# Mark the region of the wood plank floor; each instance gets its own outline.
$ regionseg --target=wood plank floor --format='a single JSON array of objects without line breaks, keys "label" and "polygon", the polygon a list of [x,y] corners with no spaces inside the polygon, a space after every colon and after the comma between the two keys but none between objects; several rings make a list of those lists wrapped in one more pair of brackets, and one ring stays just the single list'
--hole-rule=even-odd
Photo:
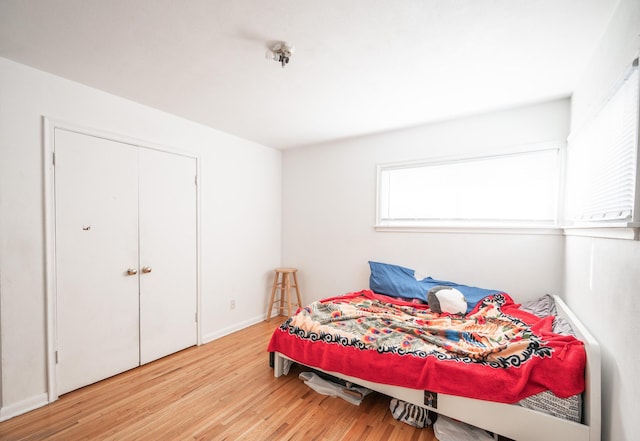
[{"label": "wood plank floor", "polygon": [[435,441],[432,429],[416,429],[393,419],[389,411],[389,398],[376,393],[369,394],[358,407],[340,399],[319,395],[297,378],[301,368],[293,368],[288,376],[275,379],[268,363],[266,347],[273,330],[280,322],[277,317],[269,323],[260,323],[202,346],[191,348],[84,388],[66,394],[50,405],[0,423],[0,440],[119,440],[274,440],[336,441],[348,440],[390,441],[394,440]]}]

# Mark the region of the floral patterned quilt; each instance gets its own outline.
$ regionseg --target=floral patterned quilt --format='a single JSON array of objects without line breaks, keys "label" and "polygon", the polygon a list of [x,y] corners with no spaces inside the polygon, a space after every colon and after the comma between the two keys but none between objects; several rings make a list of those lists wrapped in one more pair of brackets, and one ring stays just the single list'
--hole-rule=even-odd
[{"label": "floral patterned quilt", "polygon": [[465,316],[433,313],[427,306],[402,301],[367,291],[321,300],[301,309],[274,332],[268,350],[280,352],[299,363],[380,383],[492,401],[512,403],[545,390],[550,390],[561,399],[583,392],[586,356],[582,342],[571,336],[562,336],[551,332],[553,317],[540,318],[519,309],[508,294],[502,293],[487,297]]}]

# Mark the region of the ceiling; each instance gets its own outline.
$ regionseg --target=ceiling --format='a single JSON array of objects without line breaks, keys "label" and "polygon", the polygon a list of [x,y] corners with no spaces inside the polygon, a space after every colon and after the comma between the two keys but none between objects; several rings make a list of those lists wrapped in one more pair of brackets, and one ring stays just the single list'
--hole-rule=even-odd
[{"label": "ceiling", "polygon": [[[187,0],[0,0],[0,56],[136,101],[267,146],[283,149],[394,129],[569,96],[585,68],[619,0]],[[264,56],[269,45],[284,40],[296,46],[290,62],[285,68]]]}]

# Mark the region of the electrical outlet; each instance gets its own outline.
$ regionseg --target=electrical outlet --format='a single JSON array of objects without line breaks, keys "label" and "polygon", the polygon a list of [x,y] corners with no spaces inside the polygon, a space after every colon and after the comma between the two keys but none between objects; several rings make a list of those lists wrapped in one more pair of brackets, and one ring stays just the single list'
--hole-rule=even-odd
[{"label": "electrical outlet", "polygon": [[234,299],[233,298],[230,302],[230,308],[231,310],[235,309],[236,304]]}]

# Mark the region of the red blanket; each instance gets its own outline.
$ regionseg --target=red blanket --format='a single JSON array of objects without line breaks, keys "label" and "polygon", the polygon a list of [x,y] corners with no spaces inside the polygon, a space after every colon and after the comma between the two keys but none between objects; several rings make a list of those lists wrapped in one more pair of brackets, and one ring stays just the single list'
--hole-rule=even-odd
[{"label": "red blanket", "polygon": [[498,402],[512,403],[545,390],[550,390],[561,399],[583,392],[586,356],[582,342],[570,336],[562,336],[551,332],[553,316],[541,319],[520,309],[507,294],[502,293],[485,298],[465,317],[433,313],[427,306],[400,301],[368,291],[362,291],[313,303],[297,312],[274,332],[267,350],[279,352],[304,365],[353,376],[374,382]]}]

